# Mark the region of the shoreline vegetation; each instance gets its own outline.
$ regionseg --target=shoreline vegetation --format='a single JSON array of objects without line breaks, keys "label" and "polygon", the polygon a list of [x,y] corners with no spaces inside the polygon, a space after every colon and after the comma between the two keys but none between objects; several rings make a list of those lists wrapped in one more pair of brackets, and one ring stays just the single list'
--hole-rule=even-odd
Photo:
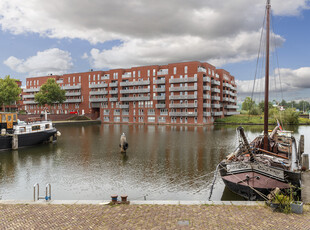
[{"label": "shoreline vegetation", "polygon": [[[215,120],[214,124],[220,124],[239,125],[263,125],[264,121],[264,116],[262,115],[255,115],[241,114],[239,115],[235,115],[227,117],[221,118]],[[285,122],[285,124],[289,125],[310,125],[310,119],[302,117],[298,117],[298,122],[297,124],[295,123]],[[268,124],[271,125],[277,125],[277,121],[273,118],[269,118],[268,120]],[[282,123],[280,119],[279,118],[280,123]]]}]

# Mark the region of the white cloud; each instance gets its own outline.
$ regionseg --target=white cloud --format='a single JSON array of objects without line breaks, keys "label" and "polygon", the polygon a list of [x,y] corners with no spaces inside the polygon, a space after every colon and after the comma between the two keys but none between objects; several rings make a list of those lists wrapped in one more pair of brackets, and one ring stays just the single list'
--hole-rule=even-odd
[{"label": "white cloud", "polygon": [[61,50],[57,48],[51,48],[53,49],[48,49],[41,52],[37,52],[37,54],[25,60],[23,59],[19,59],[13,56],[9,57],[8,59],[4,61],[4,64],[11,68],[13,70],[20,73],[28,73],[32,77],[36,76],[40,76],[50,74],[61,74],[65,73],[70,69],[71,69],[73,65],[71,56],[69,52]]},{"label": "white cloud", "polygon": [[[273,75],[270,78],[270,91],[273,92],[282,91],[286,93],[310,88],[310,67],[304,67],[297,69],[290,69],[284,68],[275,70]],[[254,80],[246,80],[244,81],[240,80],[236,81],[238,88],[238,93],[244,94],[248,94],[252,93],[253,88]],[[264,90],[265,79],[260,77],[255,83],[254,92],[259,93],[263,92]],[[279,76],[278,72],[280,74],[280,78]]]},{"label": "white cloud", "polygon": [[[32,0],[25,1],[15,0],[0,0],[0,22],[1,28],[15,34],[35,33],[52,38],[77,38],[89,41],[93,44],[110,40],[121,40],[122,44],[110,50],[103,50],[93,49],[88,55],[94,68],[110,67],[108,68],[160,63],[169,63],[177,61],[193,60],[208,61],[214,64],[220,64],[252,59],[256,54],[256,47],[258,38],[258,32],[263,20],[265,0],[245,0],[223,1],[211,0],[207,1],[201,0],[156,0],[137,0],[133,1],[113,0],[92,0],[88,1],[80,0],[56,0],[52,1]],[[272,0],[272,6],[276,15],[299,15],[301,11],[309,7],[309,0],[286,0],[284,5],[282,0]],[[278,37],[283,43],[283,38]]]}]

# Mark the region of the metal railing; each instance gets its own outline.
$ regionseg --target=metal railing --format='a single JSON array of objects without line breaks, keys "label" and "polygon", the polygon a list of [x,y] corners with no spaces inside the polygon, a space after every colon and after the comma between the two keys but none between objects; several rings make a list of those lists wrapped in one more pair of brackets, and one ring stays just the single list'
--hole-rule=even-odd
[{"label": "metal railing", "polygon": [[[39,183],[35,183],[37,184],[34,184],[33,191],[33,197],[34,201],[41,199],[45,199],[47,201],[51,200],[51,185],[50,183],[46,184],[46,190],[45,197],[40,197],[39,194]],[[37,197],[36,195],[37,193]]]}]

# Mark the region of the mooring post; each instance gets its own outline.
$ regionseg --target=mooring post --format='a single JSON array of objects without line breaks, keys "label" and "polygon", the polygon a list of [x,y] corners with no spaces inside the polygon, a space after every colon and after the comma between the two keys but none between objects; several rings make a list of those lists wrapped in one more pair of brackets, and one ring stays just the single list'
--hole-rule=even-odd
[{"label": "mooring post", "polygon": [[18,149],[18,135],[17,134],[13,134],[12,139],[12,149],[14,150]]}]

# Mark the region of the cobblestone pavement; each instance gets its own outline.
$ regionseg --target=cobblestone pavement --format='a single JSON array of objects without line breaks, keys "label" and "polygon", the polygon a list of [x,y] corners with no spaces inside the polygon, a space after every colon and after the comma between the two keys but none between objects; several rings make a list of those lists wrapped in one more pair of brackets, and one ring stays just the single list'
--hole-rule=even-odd
[{"label": "cobblestone pavement", "polygon": [[113,206],[107,205],[61,205],[51,204],[47,205],[35,204],[0,204],[0,229],[105,229],[304,229],[310,229],[310,206],[304,206],[304,213],[300,215],[296,214],[285,214],[271,211],[269,207],[264,206],[208,205],[117,205]]}]

